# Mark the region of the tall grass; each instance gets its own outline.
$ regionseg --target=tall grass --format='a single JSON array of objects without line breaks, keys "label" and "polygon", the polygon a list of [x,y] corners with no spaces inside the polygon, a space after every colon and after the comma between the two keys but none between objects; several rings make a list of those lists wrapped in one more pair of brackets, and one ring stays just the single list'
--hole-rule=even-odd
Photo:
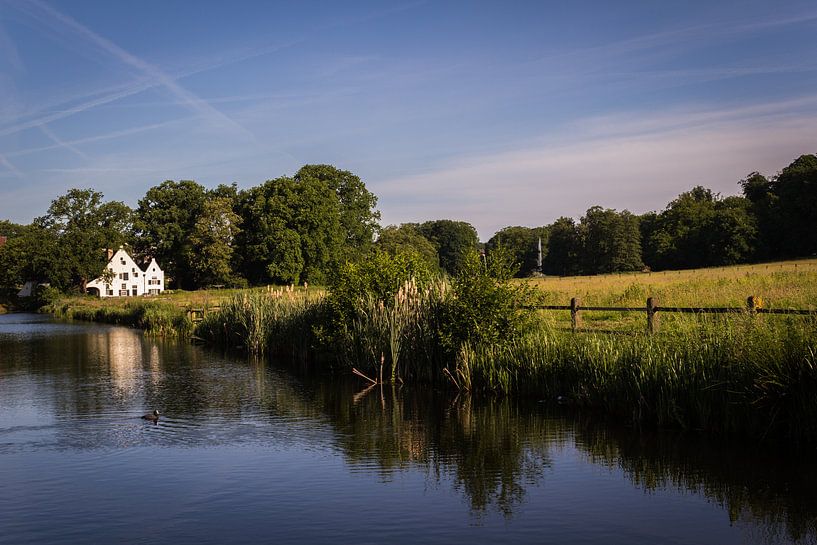
[{"label": "tall grass", "polygon": [[514,343],[500,348],[481,346],[464,348],[458,359],[458,373],[471,376],[471,383],[494,391],[528,393],[548,400],[597,409],[637,423],[731,432],[758,436],[773,435],[817,439],[817,362],[816,353],[817,325],[814,321],[795,318],[779,320],[746,316],[713,318],[687,317],[687,327],[652,336],[646,334],[616,335],[600,333],[570,334],[544,323]]},{"label": "tall grass", "polygon": [[81,305],[74,301],[67,303],[55,302],[45,308],[57,317],[72,320],[81,320],[131,326],[142,329],[149,335],[172,337],[185,337],[190,334],[193,325],[184,310],[175,305],[163,301],[145,300],[129,300],[122,305],[112,306]]},{"label": "tall grass", "polygon": [[223,346],[241,348],[253,353],[290,357],[303,362],[316,347],[314,329],[324,311],[323,298],[320,294],[310,297],[294,295],[292,291],[268,290],[264,291],[249,291],[237,294],[223,302],[219,311],[207,313],[194,332],[197,336]]}]

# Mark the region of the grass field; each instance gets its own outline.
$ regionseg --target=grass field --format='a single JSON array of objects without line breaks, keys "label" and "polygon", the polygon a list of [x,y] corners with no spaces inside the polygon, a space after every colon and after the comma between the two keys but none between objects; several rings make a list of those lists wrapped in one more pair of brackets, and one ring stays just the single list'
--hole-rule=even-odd
[{"label": "grass field", "polygon": [[[765,308],[817,309],[817,259],[712,268],[648,273],[633,273],[590,276],[530,278],[519,281],[537,290],[542,295],[542,303],[546,305],[569,305],[571,297],[578,297],[584,306],[645,306],[647,297],[656,298],[659,306],[687,307],[745,307],[747,296],[761,297]],[[644,313],[594,312],[581,312],[586,328],[604,330],[636,330],[647,326]],[[542,318],[561,327],[570,327],[570,313],[562,311],[541,311]],[[664,327],[671,327],[674,322],[688,320],[678,315],[663,314],[660,318]],[[775,320],[779,318],[764,315],[763,319]],[[702,319],[718,319],[710,316]]]}]

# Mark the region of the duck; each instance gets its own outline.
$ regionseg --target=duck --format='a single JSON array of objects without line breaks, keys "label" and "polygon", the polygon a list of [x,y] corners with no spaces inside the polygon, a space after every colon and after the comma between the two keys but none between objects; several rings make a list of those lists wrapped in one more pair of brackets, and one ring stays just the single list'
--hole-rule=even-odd
[{"label": "duck", "polygon": [[151,413],[146,414],[142,416],[141,415],[141,419],[148,420],[153,422],[157,422],[160,414],[158,410],[155,410]]}]

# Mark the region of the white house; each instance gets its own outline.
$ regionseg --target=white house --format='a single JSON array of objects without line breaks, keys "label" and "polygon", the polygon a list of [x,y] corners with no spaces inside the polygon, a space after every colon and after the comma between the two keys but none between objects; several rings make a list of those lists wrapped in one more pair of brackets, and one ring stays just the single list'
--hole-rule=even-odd
[{"label": "white house", "polygon": [[86,288],[89,293],[98,293],[100,297],[156,295],[164,291],[164,273],[154,258],[144,271],[140,268],[124,249],[121,248],[109,258],[107,268],[112,276],[112,280],[107,280],[102,276],[87,283]]}]

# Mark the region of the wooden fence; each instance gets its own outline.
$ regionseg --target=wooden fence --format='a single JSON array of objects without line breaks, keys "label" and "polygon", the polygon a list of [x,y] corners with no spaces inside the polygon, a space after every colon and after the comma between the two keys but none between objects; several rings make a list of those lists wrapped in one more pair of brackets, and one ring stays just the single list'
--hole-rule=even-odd
[{"label": "wooden fence", "polygon": [[212,306],[214,307],[200,308],[191,308],[187,309],[186,314],[193,324],[201,322],[205,318],[206,313],[220,310],[220,306]]},{"label": "wooden fence", "polygon": [[760,298],[753,296],[748,296],[745,307],[660,307],[656,298],[651,297],[647,298],[645,307],[615,307],[593,306],[581,306],[579,298],[572,298],[569,306],[557,305],[539,305],[527,308],[542,310],[569,310],[571,314],[571,328],[574,333],[581,329],[581,311],[639,312],[645,313],[647,320],[647,332],[652,333],[658,332],[659,322],[659,313],[683,313],[706,314],[741,313],[747,313],[752,315],[761,314],[796,315],[806,315],[817,316],[817,310],[807,309],[775,309],[762,307]]}]

